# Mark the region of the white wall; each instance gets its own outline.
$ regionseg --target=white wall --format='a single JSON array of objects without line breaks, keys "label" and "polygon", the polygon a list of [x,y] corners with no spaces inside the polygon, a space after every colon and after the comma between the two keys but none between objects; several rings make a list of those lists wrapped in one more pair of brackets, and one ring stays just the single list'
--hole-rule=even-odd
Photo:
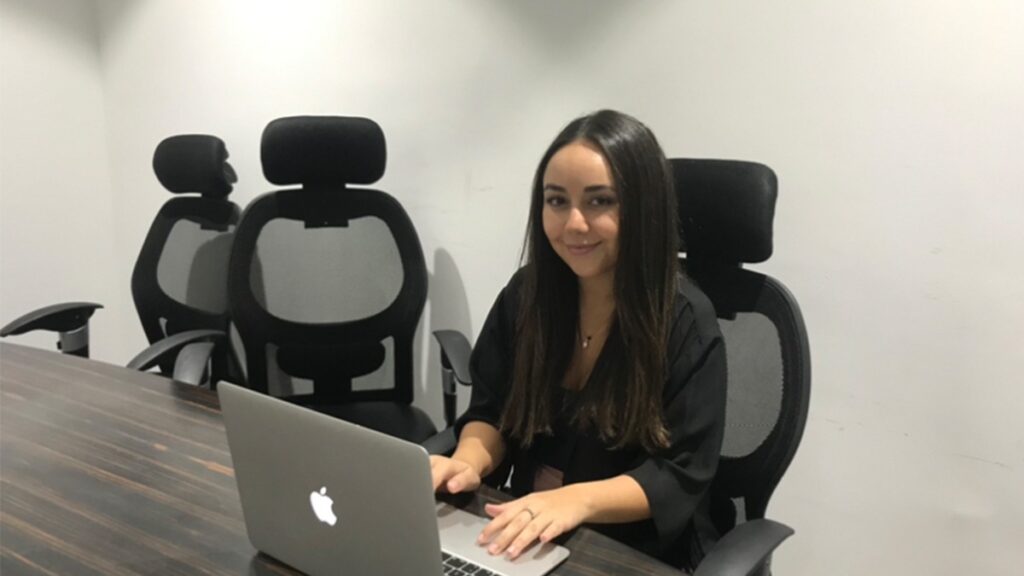
[{"label": "white wall", "polygon": [[[95,5],[90,1],[50,0],[3,0],[0,4],[0,322],[5,323],[36,308],[65,301],[94,301],[108,307],[97,312],[91,324],[93,355],[103,358],[121,358],[126,347],[119,328],[135,315],[128,296],[128,276],[118,276],[113,249],[117,232],[109,175]],[[57,335],[38,332],[18,337],[18,342],[53,349]]]},{"label": "white wall", "polygon": [[[153,214],[166,195],[153,180],[149,163],[154,144],[171,133],[203,131],[225,138],[240,179],[233,199],[242,204],[268,188],[259,168],[259,132],[274,117],[295,114],[367,115],[382,124],[389,141],[388,172],[379,185],[404,203],[418,228],[434,279],[423,331],[452,326],[475,335],[496,293],[514,268],[525,220],[529,179],[545,146],[565,121],[599,107],[620,107],[652,125],[669,155],[753,159],[773,165],[780,178],[775,257],[760,268],[787,282],[804,307],[813,349],[814,397],[804,443],[768,512],[798,530],[775,558],[778,574],[999,574],[1019,572],[1024,521],[1024,399],[1017,361],[1024,350],[1024,201],[1020,152],[1024,147],[1024,74],[1024,5],[1012,0],[966,4],[918,0],[714,2],[482,1],[478,0],[343,2],[100,0],[100,58],[112,183],[116,276],[126,280],[149,221],[130,215]],[[420,404],[438,416],[436,348],[422,337]],[[118,327],[130,342],[143,340],[135,318]],[[103,357],[121,363],[132,353],[127,346]],[[21,258],[41,257],[42,250],[27,242]],[[12,274],[4,276],[4,295],[26,293],[10,287]],[[3,162],[9,166],[5,123]]]}]

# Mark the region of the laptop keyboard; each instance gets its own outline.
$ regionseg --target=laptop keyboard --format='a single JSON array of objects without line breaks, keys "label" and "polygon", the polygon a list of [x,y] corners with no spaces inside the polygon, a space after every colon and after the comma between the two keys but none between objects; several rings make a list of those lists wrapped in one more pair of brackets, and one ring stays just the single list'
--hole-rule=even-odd
[{"label": "laptop keyboard", "polygon": [[446,576],[499,576],[501,575],[481,567],[473,563],[451,555],[442,551],[442,558],[443,574]]}]

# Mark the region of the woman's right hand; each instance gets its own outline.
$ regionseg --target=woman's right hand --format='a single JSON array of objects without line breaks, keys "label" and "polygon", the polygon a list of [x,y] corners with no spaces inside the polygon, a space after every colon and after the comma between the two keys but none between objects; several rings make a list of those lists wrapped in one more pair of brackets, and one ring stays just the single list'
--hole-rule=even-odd
[{"label": "woman's right hand", "polygon": [[442,490],[452,494],[467,491],[477,490],[481,482],[480,474],[469,464],[460,460],[431,454],[430,461],[434,492]]}]

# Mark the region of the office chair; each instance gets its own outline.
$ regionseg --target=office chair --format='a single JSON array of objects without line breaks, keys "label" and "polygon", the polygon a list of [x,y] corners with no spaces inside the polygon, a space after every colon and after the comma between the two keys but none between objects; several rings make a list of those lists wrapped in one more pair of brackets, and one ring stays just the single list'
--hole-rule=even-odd
[{"label": "office chair", "polygon": [[[171,199],[161,207],[148,233],[133,272],[132,293],[141,322],[151,346],[134,357],[127,367],[143,370],[158,366],[163,373],[180,381],[197,384],[210,380],[214,382],[229,375],[231,380],[238,381],[238,364],[227,345],[226,282],[225,273],[231,229],[238,219],[240,209],[227,199],[236,180],[224,143],[217,137],[205,135],[178,135],[163,140],[154,151],[153,168],[160,183],[174,194],[198,192],[200,196],[184,196]],[[76,302],[48,306],[22,316],[0,330],[0,336],[16,335],[39,329],[60,332],[59,348],[63,353],[89,357],[89,319],[100,304]],[[207,375],[207,366],[212,354],[212,373]]]},{"label": "office chair", "polygon": [[[221,139],[207,135],[180,135],[167,138],[157,146],[153,160],[153,169],[160,183],[176,197],[166,202],[155,216],[136,261],[131,280],[132,296],[145,333],[152,346],[135,357],[127,366],[142,370],[158,365],[161,373],[186,381],[208,381],[212,387],[222,379],[235,382],[243,381],[239,363],[227,338],[230,324],[227,302],[227,268],[234,228],[239,218],[240,208],[228,199],[237,178],[227,159],[228,153]],[[209,358],[209,374],[204,379],[202,372]]]},{"label": "office chair", "polygon": [[[273,185],[298,187],[269,192],[255,199],[245,210],[238,225],[230,259],[229,284],[230,309],[245,348],[248,387],[401,438],[419,443],[437,431],[426,413],[413,406],[413,339],[427,296],[427,272],[419,238],[403,206],[387,193],[365,187],[382,177],[386,161],[385,137],[378,124],[366,118],[301,116],[276,119],[265,128],[260,146],[264,175]],[[311,385],[312,392],[301,393],[296,390]],[[253,265],[258,256],[262,272]],[[380,377],[367,385],[367,377]]]},{"label": "office chair", "polygon": [[711,487],[727,505],[712,512],[722,529],[737,524],[708,552],[694,576],[721,574],[769,575],[772,551],[794,531],[789,527],[764,518],[769,499],[797,450],[807,417],[810,389],[810,353],[807,333],[797,301],[781,282],[767,275],[742,268],[744,264],[763,262],[771,256],[774,209],[777,193],[777,178],[769,167],[751,162],[717,160],[671,159],[679,201],[679,212],[685,259],[680,259],[685,269],[713,302],[725,340],[728,372],[728,395],[725,437],[718,471]]}]

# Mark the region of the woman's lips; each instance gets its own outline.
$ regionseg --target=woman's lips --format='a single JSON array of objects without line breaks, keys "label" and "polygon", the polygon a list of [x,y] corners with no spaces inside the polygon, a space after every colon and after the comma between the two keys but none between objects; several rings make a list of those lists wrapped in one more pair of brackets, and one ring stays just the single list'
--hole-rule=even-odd
[{"label": "woman's lips", "polygon": [[599,242],[594,244],[578,245],[574,245],[566,244],[566,247],[569,253],[573,255],[580,256],[588,254],[594,250],[598,246]]}]

